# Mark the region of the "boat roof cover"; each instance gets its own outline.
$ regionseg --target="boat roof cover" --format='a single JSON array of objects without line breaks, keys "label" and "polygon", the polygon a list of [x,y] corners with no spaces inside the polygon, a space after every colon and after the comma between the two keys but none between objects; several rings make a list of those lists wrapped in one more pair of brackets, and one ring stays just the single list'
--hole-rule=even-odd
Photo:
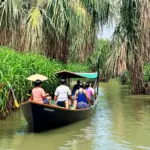
[{"label": "boat roof cover", "polygon": [[64,70],[65,71],[61,71],[56,73],[58,77],[69,78],[86,78],[93,79],[98,77],[98,76],[97,72],[93,73],[85,73],[71,72]]}]

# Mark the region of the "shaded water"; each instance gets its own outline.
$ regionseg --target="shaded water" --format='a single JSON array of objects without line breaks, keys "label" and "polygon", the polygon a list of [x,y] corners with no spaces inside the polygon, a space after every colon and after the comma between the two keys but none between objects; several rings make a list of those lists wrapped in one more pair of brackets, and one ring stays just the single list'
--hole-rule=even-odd
[{"label": "shaded water", "polygon": [[55,129],[40,133],[33,133],[28,131],[26,122],[20,112],[16,112],[11,114],[5,121],[0,121],[0,150],[40,150],[44,149],[49,150],[132,150],[145,150],[150,149],[150,96],[130,96],[128,91],[127,86],[120,86],[117,81],[113,80],[108,83],[100,83],[100,98],[96,112],[93,116],[85,120],[63,127]]}]

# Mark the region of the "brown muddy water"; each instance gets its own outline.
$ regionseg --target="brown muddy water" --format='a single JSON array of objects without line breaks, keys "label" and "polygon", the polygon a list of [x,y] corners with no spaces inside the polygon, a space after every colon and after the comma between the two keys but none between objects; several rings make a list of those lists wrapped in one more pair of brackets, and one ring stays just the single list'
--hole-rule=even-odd
[{"label": "brown muddy water", "polygon": [[29,131],[21,111],[13,112],[6,120],[0,121],[0,150],[150,150],[150,96],[133,96],[129,95],[129,91],[127,86],[118,85],[120,84],[115,80],[113,80],[108,83],[100,83],[100,93],[98,105],[96,112],[93,116],[85,120],[69,125],[59,128],[39,133],[34,133]]}]

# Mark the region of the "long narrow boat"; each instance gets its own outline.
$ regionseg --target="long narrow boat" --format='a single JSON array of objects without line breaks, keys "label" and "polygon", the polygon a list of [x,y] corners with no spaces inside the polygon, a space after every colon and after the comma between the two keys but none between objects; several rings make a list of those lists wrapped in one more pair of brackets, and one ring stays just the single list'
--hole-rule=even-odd
[{"label": "long narrow boat", "polygon": [[[93,114],[96,108],[97,104],[97,99],[92,106],[88,108],[84,109],[78,109],[74,110],[70,109],[67,109],[63,107],[59,107],[55,105],[51,105],[43,104],[36,103],[32,101],[28,101],[21,104],[21,108],[23,112],[25,118],[28,123],[32,128],[34,130],[40,130],[47,129],[63,125],[78,121],[86,118]],[[59,72],[56,74],[60,77],[75,78],[93,78],[93,79],[97,77],[97,73],[91,73],[87,74],[83,73],[75,73],[64,71],[60,72]]]}]

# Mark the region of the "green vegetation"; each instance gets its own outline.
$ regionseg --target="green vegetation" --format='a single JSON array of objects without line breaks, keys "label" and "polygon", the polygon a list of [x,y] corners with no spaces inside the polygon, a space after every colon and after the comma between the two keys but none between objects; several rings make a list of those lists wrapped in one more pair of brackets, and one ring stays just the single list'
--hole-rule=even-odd
[{"label": "green vegetation", "polygon": [[145,65],[144,68],[144,90],[145,94],[149,94],[150,96],[150,64],[149,63]]},{"label": "green vegetation", "polygon": [[125,85],[130,85],[131,87],[131,80],[129,74],[129,73],[130,72],[126,71],[121,75],[120,79],[122,84]]},{"label": "green vegetation", "polygon": [[144,87],[144,81],[143,72],[144,64],[150,62],[150,56],[149,43],[150,35],[148,31],[149,31],[150,21],[150,5],[149,1],[145,0],[121,0],[118,7],[120,10],[120,16],[119,23],[118,23],[114,34],[113,43],[114,47],[112,51],[112,58],[110,62],[113,69],[113,73],[116,75],[122,74],[125,70],[127,67],[131,81],[131,85],[132,93],[135,94],[139,94],[146,93],[143,91]]},{"label": "green vegetation", "polygon": [[150,64],[146,64],[144,68],[144,81],[146,82],[150,82]]},{"label": "green vegetation", "polygon": [[[150,64],[146,64],[145,66],[144,64],[144,75],[143,90],[143,94],[150,94]],[[121,83],[123,84],[127,84],[131,86],[131,80],[130,75],[128,71],[124,72],[124,73],[121,77]]]},{"label": "green vegetation", "polygon": [[106,71],[107,62],[110,50],[110,41],[108,40],[97,40],[95,45],[95,49],[92,55],[88,58],[88,62],[90,66],[90,67],[93,71],[97,71],[97,62],[99,56],[100,58],[100,77],[105,79],[109,78],[109,74]]},{"label": "green vegetation", "polygon": [[68,63],[66,66],[66,70],[74,72],[90,72],[90,65],[89,67],[88,63]]},{"label": "green vegetation", "polygon": [[[20,53],[14,51],[5,47],[0,48],[0,59],[1,63],[0,68],[0,108],[3,113],[8,104],[7,101],[9,98],[9,93],[8,89],[11,87],[15,90],[15,94],[19,101],[24,97],[32,85],[26,79],[26,77],[32,74],[37,73],[43,74],[50,79],[43,85],[48,92],[52,93],[57,83],[55,72],[64,69],[77,72],[84,71],[86,72],[90,70],[95,71],[97,70],[96,65],[100,55],[100,72],[102,78],[108,78],[111,76],[123,75],[130,78],[132,93],[147,93],[142,89],[145,89],[145,82],[149,82],[150,78],[150,69],[149,65],[150,59],[149,41],[150,37],[149,31],[150,21],[150,6],[148,0],[121,0],[120,3],[114,2],[114,3],[108,0],[46,0],[2,0],[0,3],[0,45],[8,46],[17,49]],[[97,40],[97,31],[109,20],[110,22],[113,14],[113,7],[119,15],[119,19],[116,28],[112,41],[102,40]]]},{"label": "green vegetation", "polygon": [[39,52],[46,55],[64,62],[67,62],[69,56],[71,55],[73,60],[85,59],[85,56],[90,55],[93,50],[94,43],[96,38],[99,26],[105,24],[108,18],[110,6],[107,0],[99,1],[101,0],[2,0],[0,3],[0,45],[10,46],[14,48],[22,51],[26,50]]},{"label": "green vegetation", "polygon": [[56,61],[51,59],[47,59],[43,56],[37,54],[27,53],[19,53],[5,47],[1,47],[0,50],[0,63],[1,61],[0,70],[0,81],[1,85],[0,94],[0,110],[4,112],[4,110],[6,107],[6,105],[13,105],[8,103],[8,94],[9,88],[11,88],[15,89],[15,94],[19,102],[20,102],[23,97],[28,93],[28,90],[30,90],[32,86],[26,78],[31,75],[36,73],[43,74],[49,78],[45,86],[46,90],[50,93],[54,91],[55,85],[57,82],[56,78],[54,74],[58,71],[62,70],[64,67],[62,64]]},{"label": "green vegetation", "polygon": [[55,73],[66,68],[67,70],[80,72],[81,71],[89,71],[89,67],[85,64],[83,65],[79,63],[73,64],[68,64],[66,65],[57,61],[45,57],[38,54],[28,53],[19,53],[13,50],[6,47],[0,47],[0,63],[1,61],[0,70],[0,112],[3,113],[5,112],[7,107],[6,106],[10,107],[13,105],[12,98],[9,97],[9,88],[11,88],[15,89],[15,94],[17,98],[19,103],[20,103],[22,98],[27,96],[27,94],[32,87],[32,83],[27,80],[26,78],[31,75],[36,73],[41,74],[42,74],[48,77],[48,81],[46,81],[43,85],[45,90],[51,94],[53,93],[55,89],[58,82],[57,78],[55,77]]}]

